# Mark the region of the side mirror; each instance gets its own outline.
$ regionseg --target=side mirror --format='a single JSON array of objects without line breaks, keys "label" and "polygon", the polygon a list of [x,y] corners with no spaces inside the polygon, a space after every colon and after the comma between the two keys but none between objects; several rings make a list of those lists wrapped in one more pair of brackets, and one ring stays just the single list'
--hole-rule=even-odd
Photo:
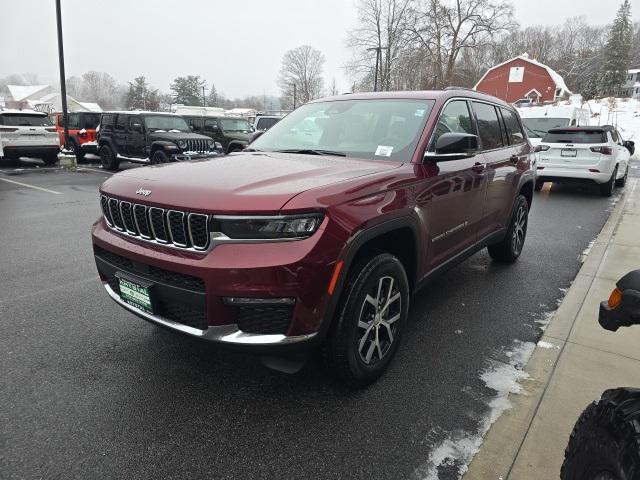
[{"label": "side mirror", "polygon": [[476,135],[464,133],[444,133],[437,140],[435,148],[435,152],[425,152],[425,160],[432,160],[436,162],[456,160],[470,158],[476,155],[479,149],[478,137]]},{"label": "side mirror", "polygon": [[251,135],[250,141],[249,139],[249,144],[251,143],[264,134],[266,130],[260,130],[255,132]]},{"label": "side mirror", "polygon": [[635,151],[635,142],[633,141],[624,141],[623,144],[623,146],[627,148],[632,156],[634,155]]}]

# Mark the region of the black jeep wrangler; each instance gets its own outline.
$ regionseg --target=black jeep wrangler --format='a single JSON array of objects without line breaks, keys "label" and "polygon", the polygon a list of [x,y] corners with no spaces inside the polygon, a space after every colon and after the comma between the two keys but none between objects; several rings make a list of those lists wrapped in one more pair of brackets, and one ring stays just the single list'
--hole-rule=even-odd
[{"label": "black jeep wrangler", "polygon": [[205,135],[222,145],[224,153],[229,153],[243,150],[251,140],[252,135],[254,130],[250,123],[245,118],[237,117],[213,116],[191,115],[182,115],[189,125],[192,131],[198,133]]},{"label": "black jeep wrangler", "polygon": [[102,112],[97,138],[98,150],[103,168],[110,170],[117,170],[122,160],[140,163],[160,164],[172,161],[182,161],[218,155],[215,141],[206,136],[193,133],[183,118],[171,113],[132,111],[128,112]]}]

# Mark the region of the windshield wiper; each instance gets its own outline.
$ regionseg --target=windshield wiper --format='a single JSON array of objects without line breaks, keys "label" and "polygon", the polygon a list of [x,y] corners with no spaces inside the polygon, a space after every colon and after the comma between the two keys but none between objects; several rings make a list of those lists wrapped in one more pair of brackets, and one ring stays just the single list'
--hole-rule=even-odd
[{"label": "windshield wiper", "polygon": [[315,155],[325,155],[345,157],[347,156],[345,153],[337,151],[326,150],[314,149],[287,149],[285,150],[274,150],[275,152],[284,153],[302,154]]}]

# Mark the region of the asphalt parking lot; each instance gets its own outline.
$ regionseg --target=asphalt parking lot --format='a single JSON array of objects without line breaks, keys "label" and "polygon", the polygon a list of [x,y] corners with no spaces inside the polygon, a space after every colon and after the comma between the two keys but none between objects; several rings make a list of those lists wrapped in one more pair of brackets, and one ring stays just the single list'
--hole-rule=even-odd
[{"label": "asphalt parking lot", "polygon": [[[479,377],[492,362],[505,362],[514,342],[536,342],[541,335],[540,322],[551,311],[580,268],[581,254],[602,228],[617,198],[601,198],[593,188],[553,185],[535,194],[527,241],[521,258],[514,266],[494,265],[486,253],[480,252],[416,294],[412,300],[411,323],[391,369],[378,383],[360,392],[343,388],[313,363],[296,376],[269,371],[252,358],[217,351],[213,346],[158,329],[121,309],[108,298],[97,278],[88,230],[99,214],[97,187],[110,174],[89,163],[76,172],[39,168],[38,161],[21,161],[14,166],[0,168],[0,218],[2,245],[2,281],[0,285],[0,344],[3,384],[0,394],[0,477],[9,479],[168,478],[422,478],[428,455],[450,435],[474,435],[487,411],[494,393]],[[457,464],[440,469],[441,478],[456,478]],[[640,177],[639,161],[632,162],[631,176]]]}]

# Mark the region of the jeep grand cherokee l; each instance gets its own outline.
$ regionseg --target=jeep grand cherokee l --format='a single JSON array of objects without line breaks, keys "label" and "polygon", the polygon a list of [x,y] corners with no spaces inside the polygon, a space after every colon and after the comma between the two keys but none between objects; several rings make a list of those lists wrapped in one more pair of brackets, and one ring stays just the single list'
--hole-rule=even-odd
[{"label": "jeep grand cherokee l", "polygon": [[97,139],[102,166],[108,170],[117,170],[121,160],[141,163],[160,164],[172,161],[182,161],[208,157],[217,155],[215,142],[206,136],[193,133],[183,118],[175,114],[160,112],[127,111],[129,112],[104,112],[101,117]]},{"label": "jeep grand cherokee l", "polygon": [[209,161],[162,165],[112,175],[100,188],[102,216],[93,226],[92,236],[98,272],[109,296],[124,308],[152,323],[205,340],[263,355],[268,361],[321,349],[329,367],[351,385],[364,385],[376,379],[392,360],[407,324],[410,294],[431,278],[486,246],[494,260],[513,263],[522,252],[534,185],[529,156],[530,147],[515,109],[491,96],[464,90],[359,94],[316,100],[297,109],[253,142],[245,152]]}]

